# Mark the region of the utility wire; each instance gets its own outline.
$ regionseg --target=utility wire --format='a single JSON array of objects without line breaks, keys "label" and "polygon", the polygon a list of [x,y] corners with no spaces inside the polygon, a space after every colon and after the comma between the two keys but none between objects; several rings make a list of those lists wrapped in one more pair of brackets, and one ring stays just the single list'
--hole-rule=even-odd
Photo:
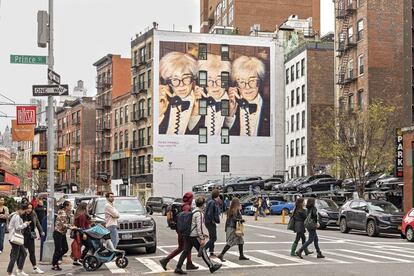
[{"label": "utility wire", "polygon": [[[12,100],[6,96],[1,93],[0,92],[0,96],[1,96],[6,99],[15,104],[15,101]],[[0,1],[1,1],[2,0],[0,0]]]}]

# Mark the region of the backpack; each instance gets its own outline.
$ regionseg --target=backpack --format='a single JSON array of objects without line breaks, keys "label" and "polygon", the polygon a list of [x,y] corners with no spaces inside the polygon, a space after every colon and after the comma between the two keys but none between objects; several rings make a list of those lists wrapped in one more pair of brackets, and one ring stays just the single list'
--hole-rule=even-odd
[{"label": "backpack", "polygon": [[167,209],[167,215],[166,213],[167,218],[167,222],[168,226],[170,229],[175,230],[177,229],[177,224],[178,214],[182,212],[182,208],[181,204],[171,204]]},{"label": "backpack", "polygon": [[196,210],[198,211],[190,212],[181,212],[178,214],[177,221],[176,229],[178,234],[180,234],[184,237],[189,237],[194,228],[190,227],[192,226],[192,222],[193,214],[200,211]]}]

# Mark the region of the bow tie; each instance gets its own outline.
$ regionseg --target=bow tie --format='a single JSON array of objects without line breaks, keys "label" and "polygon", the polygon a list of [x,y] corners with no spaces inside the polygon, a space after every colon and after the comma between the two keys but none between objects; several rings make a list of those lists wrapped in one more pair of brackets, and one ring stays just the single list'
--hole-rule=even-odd
[{"label": "bow tie", "polygon": [[216,102],[214,98],[213,97],[209,97],[205,100],[207,101],[207,105],[213,107],[213,106],[215,107],[215,111],[218,112],[221,110],[221,102]]},{"label": "bow tie", "polygon": [[180,107],[181,105],[181,112],[188,110],[190,106],[190,101],[183,101],[179,96],[175,96],[171,98],[170,97],[169,102],[172,107]]},{"label": "bow tie", "polygon": [[250,114],[255,113],[256,113],[257,109],[257,104],[250,104],[247,100],[243,99],[236,99],[236,101],[240,107],[246,110],[246,111],[248,110]]}]

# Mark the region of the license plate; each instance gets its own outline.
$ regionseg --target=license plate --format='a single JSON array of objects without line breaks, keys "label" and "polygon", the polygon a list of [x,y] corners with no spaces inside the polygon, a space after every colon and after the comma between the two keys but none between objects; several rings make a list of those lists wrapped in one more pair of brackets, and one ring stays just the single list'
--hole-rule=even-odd
[{"label": "license plate", "polygon": [[123,240],[132,240],[132,234],[123,234],[122,237]]},{"label": "license plate", "polygon": [[402,226],[398,226],[398,230],[401,230]]}]

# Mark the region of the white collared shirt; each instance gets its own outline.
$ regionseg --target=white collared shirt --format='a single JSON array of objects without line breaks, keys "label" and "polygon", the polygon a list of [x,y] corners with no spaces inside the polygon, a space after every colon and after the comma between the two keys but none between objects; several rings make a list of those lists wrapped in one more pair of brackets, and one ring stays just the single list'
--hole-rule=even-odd
[{"label": "white collared shirt", "polygon": [[175,107],[171,106],[167,132],[166,134],[171,135],[184,135],[186,131],[192,112],[194,104],[194,99],[191,92],[187,97],[183,98],[182,99],[183,102],[186,101],[190,102],[189,108],[185,111],[181,111],[182,106],[178,107]]},{"label": "white collared shirt", "polygon": [[249,113],[249,109],[240,108],[240,136],[257,136],[258,132],[259,123],[260,119],[262,106],[263,102],[262,98],[258,93],[258,96],[252,101],[248,103],[251,104],[256,104],[257,106],[256,112],[251,114]]}]

